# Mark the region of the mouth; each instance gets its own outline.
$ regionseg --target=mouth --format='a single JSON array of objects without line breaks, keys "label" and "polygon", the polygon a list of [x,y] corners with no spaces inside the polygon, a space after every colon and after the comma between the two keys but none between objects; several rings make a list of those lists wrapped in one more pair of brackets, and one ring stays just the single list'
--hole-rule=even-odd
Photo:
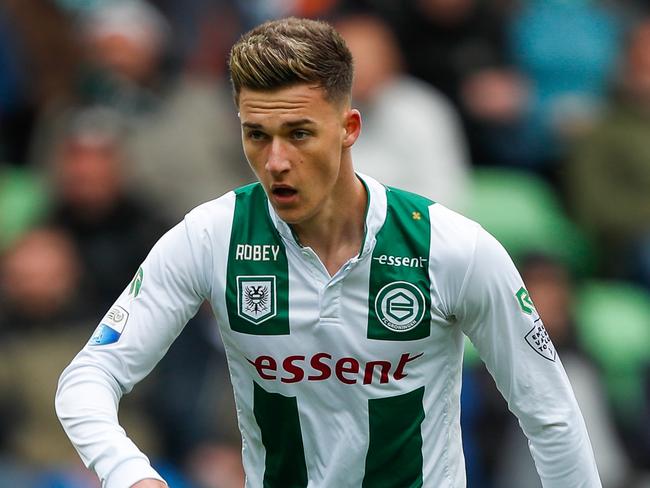
[{"label": "mouth", "polygon": [[272,195],[278,202],[283,203],[287,203],[291,200],[298,194],[297,190],[290,186],[286,185],[272,185],[271,190]]}]

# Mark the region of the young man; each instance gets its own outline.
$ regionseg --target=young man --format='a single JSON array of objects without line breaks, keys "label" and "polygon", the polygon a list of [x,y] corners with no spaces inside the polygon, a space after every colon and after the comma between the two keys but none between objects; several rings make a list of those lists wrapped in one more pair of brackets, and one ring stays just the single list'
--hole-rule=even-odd
[{"label": "young man", "polygon": [[600,484],[585,426],[562,366],[517,272],[503,248],[478,225],[422,197],[383,186],[371,178],[355,174],[350,152],[361,131],[361,114],[351,107],[352,58],[340,36],[327,24],[308,20],[288,19],[266,23],[243,36],[231,51],[230,70],[242,127],[244,151],[259,181],[198,207],[158,242],[132,281],[101,322],[93,338],[62,374],[56,401],[58,416],[85,463],[96,471],[107,488],[166,486],[117,423],[119,397],[148,374],[205,298],[211,302],[225,344],[236,399],[248,487],[464,487],[465,479],[459,420],[459,400],[464,332],[472,339],[524,429],[545,488],[597,488]]}]

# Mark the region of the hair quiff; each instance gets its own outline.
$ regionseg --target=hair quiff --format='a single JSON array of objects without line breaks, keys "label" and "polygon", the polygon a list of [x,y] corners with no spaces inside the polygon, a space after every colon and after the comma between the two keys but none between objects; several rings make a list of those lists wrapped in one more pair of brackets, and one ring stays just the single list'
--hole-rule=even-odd
[{"label": "hair quiff", "polygon": [[327,99],[331,101],[340,101],[350,96],[353,74],[353,65],[352,56],[342,37],[330,24],[320,21],[292,17],[266,22],[244,34],[232,48],[228,62],[235,101],[237,105],[242,87],[253,90],[272,90],[300,83],[312,83],[324,89]]}]

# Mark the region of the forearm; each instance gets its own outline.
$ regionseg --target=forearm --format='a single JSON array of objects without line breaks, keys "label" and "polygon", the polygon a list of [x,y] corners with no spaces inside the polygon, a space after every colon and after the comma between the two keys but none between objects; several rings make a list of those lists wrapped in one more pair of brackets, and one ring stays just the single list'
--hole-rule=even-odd
[{"label": "forearm", "polygon": [[563,419],[548,417],[544,418],[544,424],[533,428],[530,421],[522,422],[522,427],[528,437],[530,450],[544,488],[597,488],[601,485],[585,425],[576,404],[571,410],[563,415]]},{"label": "forearm", "polygon": [[122,488],[131,486],[138,481],[148,478],[163,480],[151,466],[148,459],[127,436],[123,428],[119,425],[117,414],[121,390],[115,379],[107,372],[94,365],[81,364],[76,359],[62,374],[56,396],[56,411],[65,431],[86,466],[94,470],[105,488]]}]

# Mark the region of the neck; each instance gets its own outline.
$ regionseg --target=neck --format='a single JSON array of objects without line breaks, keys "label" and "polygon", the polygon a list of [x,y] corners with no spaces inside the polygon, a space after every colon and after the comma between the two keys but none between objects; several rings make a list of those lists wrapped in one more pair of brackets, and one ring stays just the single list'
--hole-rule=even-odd
[{"label": "neck", "polygon": [[341,174],[339,182],[334,189],[330,199],[318,215],[306,222],[292,225],[293,230],[302,245],[312,248],[319,257],[328,271],[330,275],[334,275],[349,259],[359,254],[364,235],[365,213],[368,196],[365,187],[355,174],[351,164],[341,169],[349,174]]}]

